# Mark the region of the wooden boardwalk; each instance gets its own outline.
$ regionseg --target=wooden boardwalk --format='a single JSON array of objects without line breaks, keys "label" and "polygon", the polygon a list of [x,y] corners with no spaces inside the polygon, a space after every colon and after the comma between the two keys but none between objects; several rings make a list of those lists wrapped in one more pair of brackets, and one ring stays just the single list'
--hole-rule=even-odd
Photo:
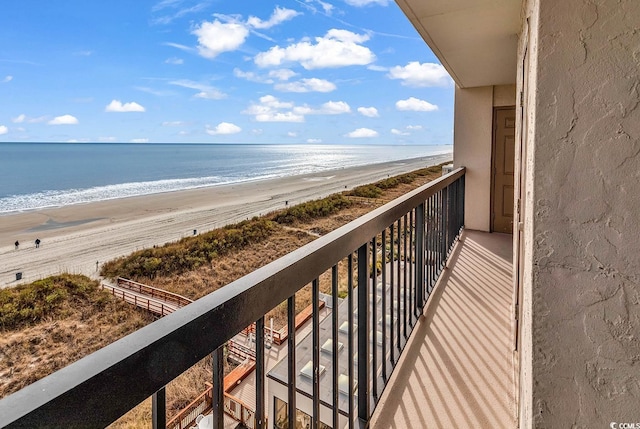
[{"label": "wooden boardwalk", "polygon": [[118,277],[116,285],[102,282],[101,287],[117,297],[122,299],[131,304],[162,317],[172,313],[178,309],[192,302],[193,301],[180,295],[176,294],[126,279]]}]

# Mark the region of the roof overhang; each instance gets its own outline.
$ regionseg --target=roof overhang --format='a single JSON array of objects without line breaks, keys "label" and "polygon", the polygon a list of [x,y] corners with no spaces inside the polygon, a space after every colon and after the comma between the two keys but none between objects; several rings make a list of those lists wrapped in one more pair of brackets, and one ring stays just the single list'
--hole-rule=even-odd
[{"label": "roof overhang", "polygon": [[520,27],[521,0],[395,0],[399,6],[446,69],[459,87],[466,88],[491,85],[514,84],[516,80],[517,46]]}]

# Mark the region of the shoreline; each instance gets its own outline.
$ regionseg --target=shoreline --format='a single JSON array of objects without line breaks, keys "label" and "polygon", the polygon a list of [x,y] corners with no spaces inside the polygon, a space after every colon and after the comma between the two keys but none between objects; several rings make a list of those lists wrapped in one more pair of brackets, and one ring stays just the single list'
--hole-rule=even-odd
[{"label": "shoreline", "polygon": [[[0,232],[0,288],[32,281],[62,272],[68,272],[97,277],[96,262],[102,262],[130,254],[134,251],[178,240],[184,237],[203,232],[309,200],[319,198],[364,184],[371,183],[386,177],[404,173],[451,160],[453,154],[443,154],[325,171],[294,176],[249,181],[91,202],[0,215]],[[37,250],[34,242],[38,238],[43,242]],[[20,243],[19,249],[15,250],[13,244],[17,239]],[[22,273],[22,280],[16,281],[17,272]]]}]

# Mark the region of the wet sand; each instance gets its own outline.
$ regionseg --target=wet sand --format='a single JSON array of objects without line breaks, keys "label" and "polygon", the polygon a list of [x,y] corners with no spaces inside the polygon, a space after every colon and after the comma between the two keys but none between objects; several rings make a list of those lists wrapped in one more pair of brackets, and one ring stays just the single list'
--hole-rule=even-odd
[{"label": "wet sand", "polygon": [[[450,160],[453,156],[449,154],[336,170],[313,174],[180,191],[39,210],[0,216],[0,287],[10,286],[64,272],[83,274],[97,278],[96,262],[100,263],[141,249],[164,244],[193,234],[195,230],[200,233],[231,223],[284,208],[286,203],[292,205],[388,177]],[[42,241],[39,248],[34,248],[37,237]],[[20,241],[19,249],[15,250],[13,242]],[[22,280],[16,281],[17,272],[22,273]]]}]

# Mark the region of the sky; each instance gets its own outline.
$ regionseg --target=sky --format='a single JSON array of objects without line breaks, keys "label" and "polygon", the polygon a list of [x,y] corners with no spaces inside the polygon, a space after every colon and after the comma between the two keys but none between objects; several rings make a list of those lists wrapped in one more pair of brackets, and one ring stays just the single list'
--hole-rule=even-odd
[{"label": "sky", "polygon": [[2,3],[0,17],[0,142],[265,143],[304,144],[452,144],[454,83],[397,5],[390,0],[282,0],[276,3],[260,0],[120,0],[98,1],[76,0],[22,0]]}]

